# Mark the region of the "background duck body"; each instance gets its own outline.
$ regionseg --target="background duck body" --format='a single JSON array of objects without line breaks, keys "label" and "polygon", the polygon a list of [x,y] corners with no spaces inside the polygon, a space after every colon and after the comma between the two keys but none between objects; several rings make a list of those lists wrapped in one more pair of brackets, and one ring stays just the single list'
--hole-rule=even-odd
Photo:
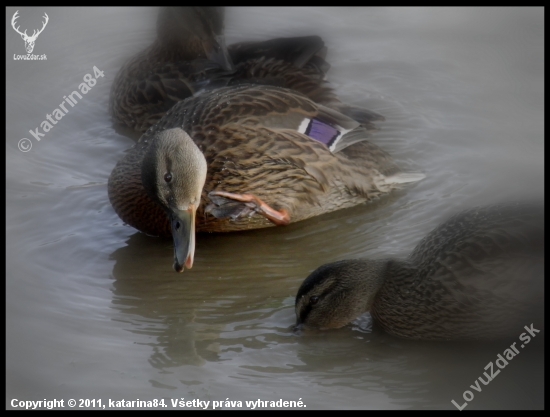
[{"label": "background duck body", "polygon": [[[251,203],[227,198],[222,193],[254,195],[275,210],[286,210],[292,222],[361,203],[389,192],[405,183],[420,180],[423,174],[402,174],[387,153],[365,140],[370,136],[367,128],[346,116],[318,104],[291,90],[269,86],[244,85],[223,88],[190,98],[177,104],[154,126],[145,133],[139,141],[119,162],[109,178],[109,197],[114,208],[125,222],[148,234],[170,236],[170,228],[163,209],[150,199],[143,187],[141,174],[144,155],[159,133],[168,129],[180,128],[187,133],[202,152],[207,162],[208,170],[200,204],[198,208],[196,230],[209,232],[242,230],[272,226],[272,222],[257,213],[258,207]],[[332,139],[326,144],[314,139],[328,134]]]},{"label": "background duck body", "polygon": [[398,337],[431,340],[472,339],[487,339],[519,336],[524,326],[532,323],[540,330],[543,325],[544,223],[543,207],[529,204],[493,206],[468,210],[454,216],[431,232],[419,243],[407,260],[381,260],[377,261],[359,260],[342,261],[319,268],[302,284],[296,300],[298,321],[308,321],[304,314],[311,297],[316,295],[315,287],[331,285],[353,291],[353,295],[343,296],[336,302],[336,295],[315,301],[313,308],[318,309],[319,321],[329,323],[332,316],[340,318],[334,321],[343,326],[358,312],[370,311],[376,323],[385,331]]},{"label": "background duck body", "polygon": [[[114,80],[110,96],[110,111],[114,121],[143,133],[160,119],[173,105],[205,88],[211,89],[243,83],[253,83],[279,86],[293,89],[322,104],[340,106],[345,112],[348,107],[342,105],[324,79],[329,66],[324,59],[326,48],[321,38],[317,36],[275,39],[259,42],[243,42],[226,47],[223,40],[223,9],[214,7],[182,7],[178,8],[160,8],[157,24],[158,39],[151,46],[128,61],[120,70]],[[366,122],[384,119],[377,113],[358,111]],[[214,50],[224,59],[213,60],[210,52]]]}]

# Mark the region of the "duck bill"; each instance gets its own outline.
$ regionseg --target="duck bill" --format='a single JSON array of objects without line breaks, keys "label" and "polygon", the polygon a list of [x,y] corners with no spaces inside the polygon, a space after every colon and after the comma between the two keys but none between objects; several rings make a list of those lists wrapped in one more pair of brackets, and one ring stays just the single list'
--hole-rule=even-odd
[{"label": "duck bill", "polygon": [[215,38],[203,41],[203,45],[207,58],[217,63],[221,66],[227,71],[233,71],[233,64],[225,43],[225,39],[223,35],[221,35],[215,37]]},{"label": "duck bill", "polygon": [[195,222],[196,208],[192,206],[187,210],[173,210],[170,215],[172,233],[174,244],[174,268],[176,272],[183,272],[184,268],[191,269],[193,264],[195,245]]}]

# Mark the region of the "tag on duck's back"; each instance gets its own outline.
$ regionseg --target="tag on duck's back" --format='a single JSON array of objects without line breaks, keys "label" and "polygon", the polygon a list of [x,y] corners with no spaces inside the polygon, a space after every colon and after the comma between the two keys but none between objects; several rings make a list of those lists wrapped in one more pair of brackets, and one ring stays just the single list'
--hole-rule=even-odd
[{"label": "tag on duck's back", "polygon": [[333,152],[337,141],[348,131],[341,129],[340,130],[336,127],[322,121],[314,119],[305,118],[298,129],[298,131],[319,142],[328,147],[331,152]]},{"label": "tag on duck's back", "polygon": [[310,138],[325,145],[332,153],[336,153],[349,146],[355,143],[367,140],[370,135],[364,127],[357,121],[331,108],[318,104],[317,107],[318,113],[314,117],[302,119],[298,131],[306,135]]}]

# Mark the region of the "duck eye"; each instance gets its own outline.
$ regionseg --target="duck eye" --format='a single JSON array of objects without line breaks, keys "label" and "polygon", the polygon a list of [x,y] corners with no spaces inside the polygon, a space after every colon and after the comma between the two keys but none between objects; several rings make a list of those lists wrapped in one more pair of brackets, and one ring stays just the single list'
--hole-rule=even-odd
[{"label": "duck eye", "polygon": [[166,172],[168,173],[165,173],[164,178],[165,182],[169,183],[170,181],[171,183],[172,178],[172,174],[170,172]]},{"label": "duck eye", "polygon": [[310,298],[309,303],[311,305],[315,305],[319,301],[319,297],[318,296],[314,296]]}]

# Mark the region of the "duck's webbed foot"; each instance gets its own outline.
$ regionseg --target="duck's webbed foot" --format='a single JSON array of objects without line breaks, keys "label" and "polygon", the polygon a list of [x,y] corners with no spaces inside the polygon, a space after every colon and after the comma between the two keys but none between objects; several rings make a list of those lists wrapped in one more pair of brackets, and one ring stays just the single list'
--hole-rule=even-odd
[{"label": "duck's webbed foot", "polygon": [[288,225],[290,222],[290,216],[287,210],[283,209],[279,210],[274,209],[253,194],[237,194],[221,191],[213,191],[209,193],[209,198],[213,202],[206,207],[206,212],[211,214],[217,218],[225,218],[229,217],[234,219],[255,213],[259,213],[276,225]]}]

